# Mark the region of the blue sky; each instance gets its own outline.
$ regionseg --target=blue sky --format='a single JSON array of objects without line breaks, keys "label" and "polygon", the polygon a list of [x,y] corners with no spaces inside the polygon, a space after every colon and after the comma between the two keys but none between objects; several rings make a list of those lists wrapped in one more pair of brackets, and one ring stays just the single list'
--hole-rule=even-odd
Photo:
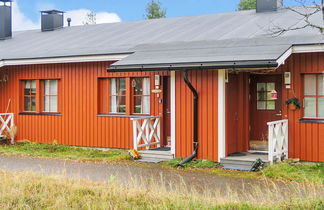
[{"label": "blue sky", "polygon": [[[87,9],[98,12],[106,12],[118,14],[122,21],[127,21],[143,19],[143,16],[145,12],[145,7],[150,0],[16,0],[18,3],[21,11],[31,20],[36,21],[39,19],[39,10],[54,8],[66,11],[81,9]],[[232,11],[236,9],[239,0],[159,0],[166,9],[167,7],[167,17],[183,16],[214,13]],[[295,5],[297,4],[295,0],[285,0],[285,5]]]}]

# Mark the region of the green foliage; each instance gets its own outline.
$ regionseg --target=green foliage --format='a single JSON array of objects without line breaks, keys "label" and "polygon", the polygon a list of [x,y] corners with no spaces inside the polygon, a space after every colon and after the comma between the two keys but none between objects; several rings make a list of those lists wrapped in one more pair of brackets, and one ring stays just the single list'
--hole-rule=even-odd
[{"label": "green foliage", "polygon": [[296,105],[296,106],[299,110],[301,108],[301,104],[299,100],[296,98],[292,98],[288,99],[285,103],[286,103],[286,105],[292,104]]},{"label": "green foliage", "polygon": [[256,9],[256,0],[240,0],[238,7],[238,10],[247,10]]},{"label": "green foliage", "polygon": [[104,151],[93,149],[87,149],[69,146],[64,145],[52,144],[47,144],[31,143],[27,142],[25,143],[21,143],[14,145],[0,145],[0,153],[5,154],[32,155],[33,156],[46,157],[64,159],[78,160],[89,161],[100,161],[107,162],[111,161],[126,160],[130,158],[127,152],[123,150],[112,150]]},{"label": "green foliage", "polygon": [[166,16],[166,9],[162,9],[161,4],[158,0],[153,0],[147,4],[146,13],[145,18],[148,19],[154,19],[165,18]]},{"label": "green foliage", "polygon": [[272,178],[291,181],[308,182],[323,184],[324,184],[324,163],[283,163],[279,164],[275,164],[266,168],[263,172],[264,175],[270,178]]}]

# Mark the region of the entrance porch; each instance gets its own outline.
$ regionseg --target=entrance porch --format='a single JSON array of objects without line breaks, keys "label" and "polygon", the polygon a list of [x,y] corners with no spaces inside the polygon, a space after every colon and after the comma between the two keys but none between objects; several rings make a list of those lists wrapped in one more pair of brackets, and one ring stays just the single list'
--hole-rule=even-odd
[{"label": "entrance porch", "polygon": [[259,72],[238,72],[228,73],[227,80],[225,83],[225,126],[224,151],[220,157],[220,161],[225,168],[232,169],[251,170],[252,165],[258,160],[262,160],[265,164],[272,164],[288,158],[288,121],[282,113],[285,102],[282,93],[285,86],[283,83],[283,74],[280,72],[271,72],[261,71]]}]

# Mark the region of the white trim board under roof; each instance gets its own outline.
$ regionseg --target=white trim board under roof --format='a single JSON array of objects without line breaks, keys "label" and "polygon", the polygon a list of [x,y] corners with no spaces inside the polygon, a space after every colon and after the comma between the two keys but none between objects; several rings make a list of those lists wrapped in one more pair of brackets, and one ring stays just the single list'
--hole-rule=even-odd
[{"label": "white trim board under roof", "polygon": [[111,61],[117,61],[122,59],[126,57],[131,54],[112,54],[108,55],[96,55],[90,56],[92,55],[86,56],[81,56],[61,57],[46,58],[28,59],[4,60],[0,60],[0,67],[6,66],[21,65],[43,64],[48,64],[65,63],[69,63],[90,62]]}]

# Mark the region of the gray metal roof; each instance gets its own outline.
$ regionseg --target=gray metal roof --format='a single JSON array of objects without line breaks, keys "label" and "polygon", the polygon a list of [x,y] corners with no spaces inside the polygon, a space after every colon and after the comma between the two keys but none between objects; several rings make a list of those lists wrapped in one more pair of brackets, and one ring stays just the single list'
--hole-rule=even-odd
[{"label": "gray metal roof", "polygon": [[296,36],[269,38],[265,37],[261,38],[245,39],[236,39],[213,41],[181,42],[152,45],[145,45],[137,46],[135,53],[115,63],[111,67],[112,70],[135,69],[141,70],[159,68],[176,68],[193,66],[194,67],[212,67],[219,67],[252,66],[267,66],[272,67],[278,65],[277,60],[293,45],[302,45],[312,43],[324,43],[324,35],[309,35],[307,36]]},{"label": "gray metal roof", "polygon": [[[270,60],[274,59],[284,52],[291,44],[306,43],[310,44],[321,42],[319,31],[310,27],[296,31],[290,31],[278,38],[271,37],[269,30],[278,26],[285,28],[295,25],[303,25],[302,19],[298,14],[286,9],[281,9],[276,12],[257,13],[253,10],[195,16],[115,23],[69,27],[50,32],[42,32],[37,30],[14,32],[12,39],[0,41],[0,60],[24,59],[58,57],[128,53],[135,53],[126,59],[116,63],[115,67],[121,65],[159,63],[168,63],[205,61],[207,62],[245,60]],[[323,24],[322,14],[320,12],[312,17],[313,23]]]}]

